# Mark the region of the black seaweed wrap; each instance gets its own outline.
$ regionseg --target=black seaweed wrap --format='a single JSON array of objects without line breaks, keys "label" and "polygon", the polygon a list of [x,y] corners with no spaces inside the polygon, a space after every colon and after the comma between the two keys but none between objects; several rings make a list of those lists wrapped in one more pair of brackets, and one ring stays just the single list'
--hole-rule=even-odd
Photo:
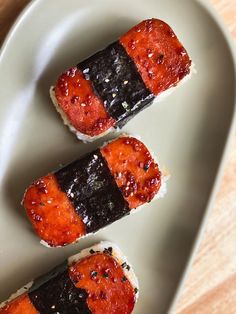
[{"label": "black seaweed wrap", "polygon": [[76,211],[82,219],[85,224],[87,233],[94,232],[130,213],[128,205],[116,183],[110,171],[106,161],[99,150],[93,152],[70,164],[56,172],[55,174],[61,190],[65,192],[73,205]]},{"label": "black seaweed wrap", "polygon": [[92,56],[78,64],[78,68],[83,71],[85,78],[91,81],[95,91],[101,98],[109,115],[117,121],[117,126],[121,127],[130,119],[153,101],[154,96],[145,85],[133,61],[129,56],[122,45],[118,42],[115,42],[103,50],[98,52]]},{"label": "black seaweed wrap", "polygon": [[28,293],[30,299],[32,303],[36,309],[40,314],[53,314],[57,313],[64,314],[90,314],[92,313],[89,309],[86,301],[88,296],[87,292],[84,289],[76,288],[68,275],[67,262],[57,267],[50,272],[44,276],[42,276],[35,280],[33,285],[30,289]]}]

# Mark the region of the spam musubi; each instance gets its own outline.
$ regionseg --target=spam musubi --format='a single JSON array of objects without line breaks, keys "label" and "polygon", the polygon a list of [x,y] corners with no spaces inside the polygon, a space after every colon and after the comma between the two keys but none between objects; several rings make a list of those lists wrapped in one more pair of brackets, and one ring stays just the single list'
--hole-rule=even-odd
[{"label": "spam musubi", "polygon": [[23,205],[32,224],[42,243],[52,247],[59,246],[63,246],[75,242],[80,238],[97,231],[102,228],[127,215],[133,210],[141,205],[150,202],[156,196],[160,197],[164,194],[165,188],[165,176],[161,172],[158,165],[154,160],[147,148],[141,141],[133,137],[127,136],[121,136],[100,148],[88,154],[66,166],[58,170],[40,178],[31,184],[25,193],[23,200]]},{"label": "spam musubi", "polygon": [[138,297],[138,283],[132,268],[117,246],[109,242],[102,242],[94,246],[83,250],[79,253],[71,257],[62,264],[58,266],[45,275],[31,282],[21,289],[8,300],[0,305],[0,314],[60,314],[104,314],[117,313],[128,314],[132,312]]},{"label": "spam musubi", "polygon": [[78,138],[87,141],[91,141],[109,132],[115,128],[121,128],[126,122],[151,103],[154,99],[173,87],[177,86],[183,79],[190,76],[192,67],[189,55],[169,25],[159,19],[148,19],[135,26],[116,41],[103,50],[98,52],[62,74],[58,79],[55,85],[50,90],[52,100],[57,110],[61,115],[65,124],[69,126],[70,130],[76,134]]}]

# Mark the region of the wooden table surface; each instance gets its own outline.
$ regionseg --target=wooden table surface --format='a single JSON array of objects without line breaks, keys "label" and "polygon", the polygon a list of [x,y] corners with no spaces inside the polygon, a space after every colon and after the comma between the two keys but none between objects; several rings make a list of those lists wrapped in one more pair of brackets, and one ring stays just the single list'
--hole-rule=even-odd
[{"label": "wooden table surface", "polygon": [[[214,207],[208,220],[204,235],[183,289],[175,310],[175,314],[236,314],[236,178],[236,133],[232,142],[231,148],[220,189],[218,192]],[[13,21],[21,10],[31,0],[0,0],[0,43],[2,42]],[[233,36],[236,40],[236,0],[210,0],[224,20]]]}]

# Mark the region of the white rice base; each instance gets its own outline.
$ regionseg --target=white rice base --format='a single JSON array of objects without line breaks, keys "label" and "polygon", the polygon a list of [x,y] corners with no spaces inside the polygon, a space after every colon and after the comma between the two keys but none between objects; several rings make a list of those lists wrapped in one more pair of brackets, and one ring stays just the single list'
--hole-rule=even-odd
[{"label": "white rice base", "polygon": [[[128,271],[124,266],[123,270],[125,275],[131,284],[133,288],[139,288],[138,280],[134,272],[132,267],[117,245],[113,243],[107,241],[103,241],[88,248],[84,249],[80,252],[77,254],[72,256],[67,259],[69,267],[72,263],[77,262],[82,259],[86,257],[91,255],[90,250],[98,251],[102,252],[109,247],[112,247],[112,251],[111,255],[121,266],[124,262],[125,263],[131,267]],[[16,292],[11,295],[8,299],[0,304],[0,308],[2,308],[16,298],[28,292],[29,290],[32,286],[34,281],[32,281],[25,285]],[[139,295],[139,289],[135,295],[135,301],[136,303]]]},{"label": "white rice base", "polygon": [[[76,135],[77,138],[85,143],[87,142],[91,142],[100,138],[111,132],[119,131],[119,128],[116,128],[112,127],[107,130],[104,132],[96,136],[90,136],[80,132],[72,125],[65,113],[60,107],[56,98],[55,93],[55,86],[51,86],[49,91],[51,99],[58,113],[60,114],[63,121],[66,126],[68,126],[69,130]],[[165,97],[169,95],[178,87],[184,84],[191,77],[192,73],[196,73],[195,67],[196,66],[192,63],[190,67],[190,73],[183,78],[182,80],[177,83],[177,85],[170,88],[164,91],[160,94],[153,99],[157,102],[162,101]]]}]

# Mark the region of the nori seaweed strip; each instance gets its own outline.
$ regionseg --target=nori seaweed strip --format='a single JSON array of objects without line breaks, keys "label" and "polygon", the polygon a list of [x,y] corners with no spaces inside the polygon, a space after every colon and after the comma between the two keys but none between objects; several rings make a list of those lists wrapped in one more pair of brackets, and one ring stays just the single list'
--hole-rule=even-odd
[{"label": "nori seaweed strip", "polygon": [[83,71],[85,78],[91,81],[96,92],[102,99],[107,111],[113,119],[114,118],[117,122],[117,126],[121,127],[130,119],[145,107],[153,102],[154,96],[145,85],[133,61],[129,56],[121,44],[118,41],[111,44],[106,48],[104,50],[100,51],[77,65],[79,69]]},{"label": "nori seaweed strip", "polygon": [[33,285],[30,287],[29,292],[29,293],[34,291],[38,289],[41,285],[50,280],[56,277],[67,270],[68,265],[67,261],[64,262],[56,266],[47,273],[40,276],[33,281]]},{"label": "nori seaweed strip", "polygon": [[88,296],[87,292],[84,289],[76,288],[69,276],[67,265],[67,261],[55,268],[47,274],[38,278],[34,282],[33,286],[29,289],[28,295],[32,303],[39,313],[44,314],[53,314],[57,313],[64,314],[91,314],[86,301]]},{"label": "nori seaweed strip", "polygon": [[130,213],[128,205],[116,183],[109,169],[106,161],[103,157],[99,149],[91,153],[72,163],[56,172],[55,174],[61,190],[65,192],[72,203],[76,211],[80,216],[85,224],[87,233],[96,231]]}]

